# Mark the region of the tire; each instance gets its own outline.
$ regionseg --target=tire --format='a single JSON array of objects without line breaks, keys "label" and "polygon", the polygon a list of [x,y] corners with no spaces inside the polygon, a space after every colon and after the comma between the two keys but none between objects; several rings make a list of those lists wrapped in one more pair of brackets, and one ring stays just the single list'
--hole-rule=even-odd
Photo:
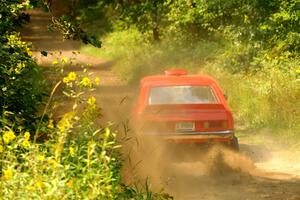
[{"label": "tire", "polygon": [[239,151],[239,147],[238,138],[235,136],[234,136],[230,145],[230,148],[235,151]]}]

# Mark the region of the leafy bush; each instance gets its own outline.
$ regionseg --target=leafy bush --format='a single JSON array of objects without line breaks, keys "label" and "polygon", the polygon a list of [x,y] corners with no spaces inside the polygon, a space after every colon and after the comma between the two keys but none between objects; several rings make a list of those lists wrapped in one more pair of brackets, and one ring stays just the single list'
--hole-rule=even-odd
[{"label": "leafy bush", "polygon": [[14,31],[23,23],[29,20],[29,15],[22,13],[23,10],[30,7],[30,2],[28,1],[23,1],[7,0],[5,1],[1,0],[0,3],[0,14],[1,12],[0,21],[0,36],[2,37],[12,31]]},{"label": "leafy bush", "polygon": [[23,138],[20,136],[16,138],[11,137],[9,143],[4,139],[8,133],[14,134],[11,130],[3,131],[3,137],[1,157],[1,164],[3,171],[1,183],[1,195],[7,199],[23,198],[38,199],[50,198],[52,199],[73,198],[82,198],[96,199],[101,197],[101,199],[115,199],[119,191],[118,184],[120,184],[120,179],[117,175],[119,164],[115,157],[109,156],[114,150],[115,146],[113,138],[114,134],[108,129],[100,129],[84,133],[80,132],[81,135],[77,138],[71,138],[68,134],[74,126],[75,117],[74,113],[67,113],[58,123],[54,128],[58,130],[52,131],[52,138],[44,144],[36,144],[29,141],[30,134],[26,131]]},{"label": "leafy bush", "polygon": [[[47,91],[41,72],[35,61],[32,57],[32,53],[30,49],[30,45],[25,42],[21,41],[20,34],[17,32],[21,25],[27,21],[29,21],[29,15],[24,13],[24,10],[37,5],[43,6],[45,2],[40,0],[36,1],[18,1],[12,0],[4,1],[0,0],[0,5],[0,86],[0,116],[4,116],[0,121],[0,127],[1,127],[10,122],[17,130],[19,126],[24,126],[32,130],[36,128],[35,124],[38,117],[38,111],[41,107],[43,103],[43,97],[47,95],[50,91]],[[62,30],[66,38],[78,39],[86,43],[90,43],[100,47],[102,43],[94,37],[88,35],[65,17],[58,18],[60,19],[53,18],[53,27]]]},{"label": "leafy bush", "polygon": [[29,20],[29,16],[23,12],[25,9],[30,7],[30,1],[16,1],[11,0],[7,1],[0,1],[0,80],[0,109],[1,107],[0,116],[0,127],[2,128],[9,123],[15,131],[20,128],[19,126],[28,128],[29,129],[34,129],[35,124],[37,117],[37,112],[42,104],[43,98],[48,92],[45,88],[44,82],[42,81],[41,72],[32,57],[32,53],[30,49],[30,45],[22,41],[17,30],[23,23]]},{"label": "leafy bush", "polygon": [[117,31],[107,35],[103,40],[104,47],[98,50],[89,46],[81,48],[82,53],[88,54],[94,56],[99,56],[117,61],[113,67],[113,71],[120,75],[121,78],[132,84],[136,84],[142,76],[149,74],[162,73],[164,69],[172,67],[181,67],[196,71],[194,67],[196,63],[201,64],[214,58],[222,49],[222,45],[215,43],[216,42],[199,41],[192,45],[185,44],[185,41],[174,41],[170,36],[169,41],[167,38],[160,43],[152,44],[144,38],[143,34],[133,28],[122,31]]},{"label": "leafy bush", "polygon": [[[29,131],[24,127],[20,127],[18,136],[9,125],[0,130],[0,163],[1,175],[0,182],[1,186],[0,191],[1,196],[7,199],[65,199],[138,199],[142,200],[147,199],[171,199],[170,196],[164,193],[152,193],[148,184],[144,191],[124,185],[120,174],[120,170],[122,163],[119,152],[120,145],[116,144],[116,134],[110,129],[109,125],[106,127],[95,123],[95,120],[100,117],[100,114],[95,97],[88,97],[85,92],[91,89],[100,82],[98,78],[92,80],[87,76],[88,72],[84,70],[86,74],[81,75],[74,72],[69,72],[54,88],[51,94],[53,95],[61,83],[64,87],[63,93],[73,104],[71,111],[64,114],[61,118],[55,119],[41,120],[35,132]],[[59,102],[50,102],[53,98],[51,95],[44,113],[51,117],[51,106]],[[49,139],[39,144],[36,139],[42,133],[47,133]],[[62,62],[67,62],[64,58]]]},{"label": "leafy bush", "polygon": [[107,35],[103,41],[103,46],[100,50],[90,45],[82,46],[81,51],[83,53],[88,54],[94,56],[98,56],[110,59],[120,59],[124,57],[124,56],[127,57],[136,55],[140,53],[143,49],[149,45],[149,43],[140,32],[136,29],[133,28],[128,30],[122,31],[117,31]]},{"label": "leafy bush", "polygon": [[[33,129],[36,118],[38,109],[42,104],[43,98],[47,93],[47,90],[44,90],[44,83],[42,80],[41,73],[36,63],[32,58],[32,53],[28,45],[20,40],[19,34],[15,33],[12,33],[1,36],[0,57],[0,89],[0,108],[1,106],[0,116],[4,115],[9,112],[15,114],[7,116],[6,120],[14,121],[15,126],[22,125],[27,127]],[[2,122],[0,122],[0,126],[3,127]]]},{"label": "leafy bush", "polygon": [[[94,120],[100,116],[95,97],[83,97],[83,90],[87,88],[91,89],[93,85],[100,83],[98,78],[92,80],[86,76],[80,76],[74,72],[71,72],[56,84],[47,101],[43,96],[50,91],[45,90],[45,85],[41,78],[41,74],[33,58],[28,44],[22,42],[16,29],[28,16],[20,11],[33,5],[29,3],[45,3],[41,1],[18,1],[12,0],[4,1],[0,0],[0,104],[1,108],[0,119],[0,192],[1,198],[10,199],[110,199],[171,199],[169,195],[161,193],[153,193],[148,186],[142,191],[125,185],[121,182],[120,169],[122,162],[118,150],[120,146],[115,143],[116,134],[107,127],[99,125],[95,126]],[[51,107],[52,103],[54,93],[61,84],[64,84],[64,94],[74,100],[72,111],[66,113],[60,118],[56,119],[52,118]],[[66,38],[80,39],[85,42],[100,46],[99,40],[86,34],[79,27],[62,18],[54,20],[54,27],[64,29]],[[47,140],[42,142],[37,139],[42,135],[48,135]],[[45,107],[40,117],[37,113],[45,103]],[[67,63],[67,58],[61,61]]]}]

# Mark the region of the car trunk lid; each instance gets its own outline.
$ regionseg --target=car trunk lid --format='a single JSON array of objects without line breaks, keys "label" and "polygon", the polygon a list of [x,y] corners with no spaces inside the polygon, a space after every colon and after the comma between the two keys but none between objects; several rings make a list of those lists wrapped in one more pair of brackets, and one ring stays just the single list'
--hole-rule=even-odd
[{"label": "car trunk lid", "polygon": [[159,132],[181,132],[204,131],[210,131],[227,130],[230,126],[228,119],[228,114],[222,104],[199,104],[195,105],[151,105],[147,106],[144,112],[143,119],[143,127],[148,130]]}]

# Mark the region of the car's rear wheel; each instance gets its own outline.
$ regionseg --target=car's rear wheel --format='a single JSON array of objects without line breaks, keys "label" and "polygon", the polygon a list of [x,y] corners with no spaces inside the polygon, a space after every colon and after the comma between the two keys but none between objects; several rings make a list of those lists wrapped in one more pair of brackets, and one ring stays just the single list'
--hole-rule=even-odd
[{"label": "car's rear wheel", "polygon": [[231,142],[230,147],[231,149],[235,151],[239,151],[239,145],[238,138],[235,136],[234,136]]}]

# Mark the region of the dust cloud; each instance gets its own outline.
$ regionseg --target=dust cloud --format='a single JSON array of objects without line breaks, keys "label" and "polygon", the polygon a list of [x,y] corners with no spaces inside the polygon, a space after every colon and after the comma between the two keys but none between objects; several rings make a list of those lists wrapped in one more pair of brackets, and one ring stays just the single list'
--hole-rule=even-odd
[{"label": "dust cloud", "polygon": [[125,179],[131,183],[137,181],[142,183],[144,179],[148,179],[152,185],[159,188],[164,187],[173,180],[180,181],[180,177],[177,175],[186,175],[195,177],[199,177],[215,179],[221,179],[227,176],[239,176],[250,177],[252,174],[259,173],[251,159],[237,152],[235,152],[223,146],[216,146],[208,147],[192,145],[171,144],[163,141],[159,138],[153,138],[138,136],[134,143],[123,145],[127,156],[128,162],[126,162]]},{"label": "dust cloud", "polygon": [[210,147],[192,146],[171,145],[157,138],[153,138],[137,135],[134,142],[129,142],[123,145],[123,154],[126,162],[123,168],[123,178],[126,184],[134,184],[144,188],[146,179],[150,184],[152,189],[156,191],[163,189],[175,197],[175,199],[185,200],[202,199],[214,200],[263,199],[278,199],[300,200],[300,179],[285,173],[273,172],[257,167],[255,160],[248,155],[244,150],[244,144],[241,145],[242,149],[241,152],[236,152],[219,145]]},{"label": "dust cloud", "polygon": [[[125,184],[134,185],[141,188],[145,188],[146,180],[154,191],[161,191],[162,189],[180,200],[196,200],[200,199],[217,200],[286,200],[300,200],[300,177],[290,173],[299,172],[300,176],[300,158],[297,158],[299,154],[288,151],[284,155],[282,152],[282,147],[277,145],[275,140],[273,146],[256,144],[246,140],[241,139],[240,152],[236,152],[221,146],[214,146],[210,147],[191,145],[169,144],[157,137],[151,137],[143,135],[140,131],[134,129],[136,124],[132,124],[132,109],[134,105],[134,96],[137,92],[136,89],[130,88],[123,86],[110,87],[102,86],[94,92],[98,102],[105,109],[100,123],[108,121],[114,121],[114,128],[118,130],[118,140],[122,145],[122,157],[124,161],[124,165],[122,169],[122,177]],[[290,157],[283,156],[288,154]]]}]

